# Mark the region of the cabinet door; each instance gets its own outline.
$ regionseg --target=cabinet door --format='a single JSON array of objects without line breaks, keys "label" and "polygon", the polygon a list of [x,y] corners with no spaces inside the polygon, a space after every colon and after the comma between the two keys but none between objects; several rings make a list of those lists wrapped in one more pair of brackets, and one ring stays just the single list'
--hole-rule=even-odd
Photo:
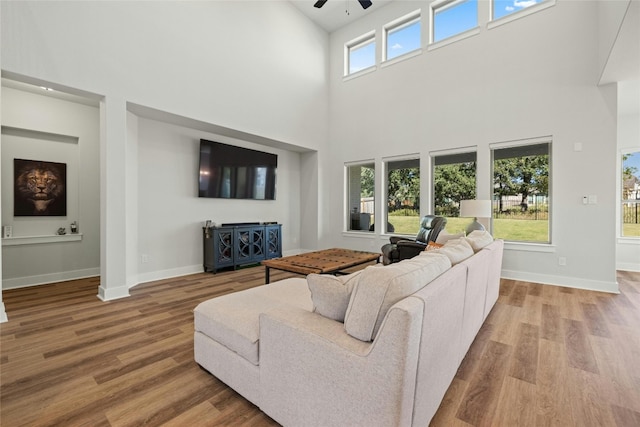
[{"label": "cabinet door", "polygon": [[281,231],[281,225],[270,225],[266,227],[266,247],[265,252],[266,259],[277,258],[282,256]]},{"label": "cabinet door", "polygon": [[221,229],[214,229],[213,234],[213,245],[215,265],[215,269],[226,267],[234,265],[234,240],[233,229],[219,228]]},{"label": "cabinet door", "polygon": [[258,262],[265,259],[264,254],[265,231],[263,226],[259,226],[257,227],[241,227],[237,228],[235,233],[236,241],[236,257],[235,262],[237,265]]}]

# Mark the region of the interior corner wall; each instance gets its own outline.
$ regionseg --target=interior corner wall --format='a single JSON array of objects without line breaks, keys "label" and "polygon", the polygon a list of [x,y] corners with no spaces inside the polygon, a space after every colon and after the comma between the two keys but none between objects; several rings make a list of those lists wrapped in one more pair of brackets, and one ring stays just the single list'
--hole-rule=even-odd
[{"label": "interior corner wall", "polygon": [[604,70],[617,37],[622,23],[629,6],[630,0],[620,0],[616,1],[596,1],[598,19],[595,28],[597,29],[598,37],[597,51],[598,55],[598,65],[600,73]]},{"label": "interior corner wall", "polygon": [[318,152],[301,153],[300,157],[300,170],[306,172],[300,174],[300,239],[298,247],[304,250],[311,250],[319,248],[321,216],[319,187],[320,183],[319,174],[319,157]]},{"label": "interior corner wall", "polygon": [[[145,282],[157,279],[199,272],[203,270],[202,229],[206,220],[211,220],[217,224],[244,222],[260,222],[275,221],[282,225],[282,245],[284,254],[297,250],[300,241],[301,193],[300,183],[301,179],[300,153],[262,146],[180,126],[168,124],[144,118],[137,118],[137,222],[136,226],[138,251],[136,264],[137,276],[136,282]],[[200,138],[272,153],[278,155],[275,200],[246,200],[198,198],[199,154]]]},{"label": "interior corner wall", "polygon": [[[2,224],[13,226],[13,236],[27,236],[54,235],[59,227],[64,227],[70,233],[70,223],[77,220],[82,237],[81,241],[4,246],[2,254],[2,287],[5,289],[98,275],[100,245],[99,228],[99,116],[97,108],[14,89],[2,87],[2,126],[11,128],[16,135],[3,135],[1,148],[3,177],[2,184]],[[29,217],[13,216],[13,159],[24,154],[31,160],[58,161],[67,161],[67,217]],[[46,140],[47,134],[68,136],[78,142],[72,143]],[[28,137],[31,135],[45,135],[44,139]]]},{"label": "interior corner wall", "polygon": [[[343,163],[374,158],[378,166],[387,157],[417,153],[425,160],[432,151],[477,146],[479,179],[485,182],[478,197],[490,197],[491,185],[490,144],[547,136],[552,137],[552,168],[551,245],[508,244],[504,254],[503,277],[582,288],[616,292],[615,264],[616,144],[616,85],[597,87],[601,70],[598,54],[598,1],[558,1],[554,6],[491,29],[487,29],[487,18],[481,13],[478,34],[435,49],[425,49],[418,55],[349,79],[343,79],[344,44],[369,31],[376,30],[376,57],[381,58],[382,26],[415,9],[415,2],[395,2],[332,34],[330,42],[330,86],[331,112],[330,149],[333,161],[327,163],[326,186],[343,189]],[[332,244],[368,250],[388,242],[388,236],[380,233],[373,238],[343,232],[344,194],[335,190],[325,204],[329,209]],[[596,195],[598,204],[582,205],[583,195]],[[428,29],[427,9],[423,7],[423,31]],[[378,187],[375,197],[384,198],[384,192]],[[559,265],[559,257],[566,257],[567,265]]]}]

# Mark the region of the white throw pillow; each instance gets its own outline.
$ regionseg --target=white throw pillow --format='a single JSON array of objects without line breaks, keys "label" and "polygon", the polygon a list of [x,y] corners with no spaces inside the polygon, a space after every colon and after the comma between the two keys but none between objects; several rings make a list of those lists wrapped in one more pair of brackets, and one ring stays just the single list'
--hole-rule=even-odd
[{"label": "white throw pillow", "polygon": [[471,246],[475,252],[477,252],[494,241],[493,237],[488,231],[484,230],[475,230],[465,237],[466,239]]},{"label": "white throw pillow", "polygon": [[464,237],[464,233],[463,232],[454,234],[447,233],[446,229],[440,232],[437,237],[435,242],[439,244],[444,244],[448,241],[454,239],[461,238],[459,237]]},{"label": "white throw pillow", "polygon": [[467,241],[465,237],[459,237],[461,238],[449,240],[443,247],[431,252],[435,252],[446,255],[449,259],[452,265],[455,265],[464,260],[474,255],[473,249]]},{"label": "white throw pillow", "polygon": [[422,252],[419,256],[379,268],[370,266],[364,269],[352,294],[345,317],[345,329],[348,334],[363,341],[371,341],[377,333],[390,307],[399,301],[421,289],[451,266],[449,259],[436,251]]},{"label": "white throw pillow", "polygon": [[308,286],[311,292],[311,297],[314,307],[314,311],[323,316],[340,322],[344,322],[345,315],[353,289],[362,271],[360,271],[347,275],[338,277],[326,274],[309,274],[307,277]]}]

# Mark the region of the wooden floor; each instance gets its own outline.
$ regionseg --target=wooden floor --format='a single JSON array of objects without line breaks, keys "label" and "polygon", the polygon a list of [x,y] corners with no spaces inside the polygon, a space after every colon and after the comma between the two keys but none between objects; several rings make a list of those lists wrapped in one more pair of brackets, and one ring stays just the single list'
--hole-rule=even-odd
[{"label": "wooden floor", "polygon": [[[130,426],[153,425],[182,426],[270,426],[278,424],[193,362],[193,308],[202,300],[264,283],[264,268],[258,267],[231,272],[194,275],[140,285],[131,290],[131,297],[104,303],[96,297],[99,279],[89,279],[2,292],[10,322],[0,324],[1,341],[0,366],[0,426]],[[620,295],[614,295],[508,280],[503,280],[499,300],[475,340],[431,425],[441,426],[640,426],[640,273],[619,272]],[[273,282],[292,274],[273,271]]]}]

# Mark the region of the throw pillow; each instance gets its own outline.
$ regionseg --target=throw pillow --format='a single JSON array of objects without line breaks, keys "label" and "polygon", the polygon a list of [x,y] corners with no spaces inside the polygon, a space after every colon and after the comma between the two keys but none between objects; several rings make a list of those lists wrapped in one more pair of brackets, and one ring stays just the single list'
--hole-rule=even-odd
[{"label": "throw pillow", "polygon": [[431,241],[430,240],[425,248],[425,251],[429,251],[431,250],[438,249],[444,246],[445,245],[441,244]]},{"label": "throw pillow", "polygon": [[488,231],[484,230],[473,230],[470,234],[466,236],[466,239],[473,249],[475,253],[476,252],[493,242],[494,238]]},{"label": "throw pillow", "polygon": [[364,269],[351,296],[345,317],[345,329],[348,334],[363,341],[371,341],[377,333],[389,309],[397,302],[421,289],[451,266],[449,259],[435,251],[423,252],[419,256],[380,268],[368,267]]},{"label": "throw pillow", "polygon": [[307,277],[308,286],[311,292],[311,297],[314,307],[314,311],[323,316],[340,322],[344,322],[345,314],[354,287],[362,270],[348,275],[338,277],[326,274],[309,274]]},{"label": "throw pillow", "polygon": [[444,244],[448,241],[454,239],[461,238],[459,237],[464,237],[464,233],[463,232],[455,234],[451,234],[446,231],[446,229],[441,231],[438,235],[436,239],[436,243],[440,244]]}]

